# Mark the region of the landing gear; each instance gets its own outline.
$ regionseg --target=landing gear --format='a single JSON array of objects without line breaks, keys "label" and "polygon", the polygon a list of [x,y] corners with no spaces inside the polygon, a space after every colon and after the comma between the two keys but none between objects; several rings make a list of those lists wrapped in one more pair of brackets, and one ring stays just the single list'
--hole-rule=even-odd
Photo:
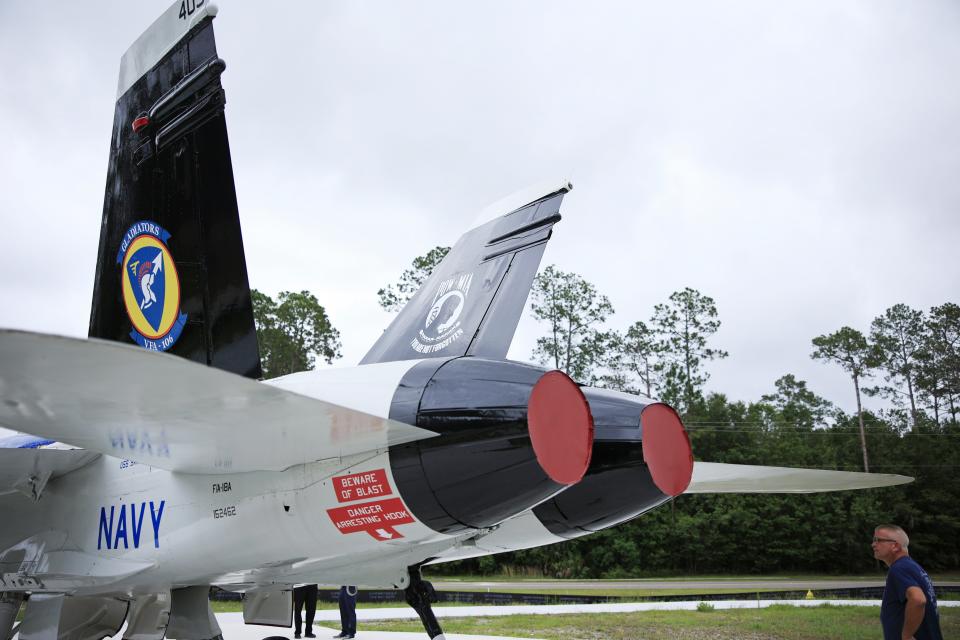
[{"label": "landing gear", "polygon": [[436,592],[430,582],[422,579],[419,565],[415,565],[408,568],[411,583],[404,590],[406,602],[417,612],[428,635],[433,640],[445,640],[445,636],[432,610],[431,603],[438,601]]},{"label": "landing gear", "polygon": [[171,590],[171,601],[169,619],[165,634],[167,638],[175,638],[179,640],[223,640],[221,630],[209,604],[209,585],[202,585],[175,589]]},{"label": "landing gear", "polygon": [[9,640],[17,630],[14,626],[17,616],[24,598],[22,592],[0,592],[0,640]]}]

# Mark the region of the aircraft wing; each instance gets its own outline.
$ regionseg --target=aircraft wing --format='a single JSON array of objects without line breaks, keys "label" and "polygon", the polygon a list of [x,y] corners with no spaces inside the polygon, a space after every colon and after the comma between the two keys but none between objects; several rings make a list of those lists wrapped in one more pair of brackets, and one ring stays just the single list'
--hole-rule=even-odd
[{"label": "aircraft wing", "polygon": [[16,492],[22,493],[36,500],[49,480],[73,471],[95,460],[100,454],[95,452],[75,449],[66,450],[31,448],[0,448],[0,495]]},{"label": "aircraft wing", "polygon": [[110,341],[74,338],[0,329],[0,425],[116,457],[129,459],[172,471],[210,473],[281,470],[297,464],[361,453],[433,436],[433,432],[306,396],[172,356]]},{"label": "aircraft wing", "polygon": [[684,493],[813,493],[892,486],[912,482],[913,478],[901,475],[763,466],[703,462],[694,462],[693,474],[690,484]]}]

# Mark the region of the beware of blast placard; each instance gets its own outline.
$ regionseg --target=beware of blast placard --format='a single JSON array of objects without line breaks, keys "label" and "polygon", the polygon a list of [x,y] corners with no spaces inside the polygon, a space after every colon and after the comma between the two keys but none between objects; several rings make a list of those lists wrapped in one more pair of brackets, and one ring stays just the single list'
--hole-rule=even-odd
[{"label": "beware of blast placard", "polygon": [[392,493],[384,468],[371,471],[358,473],[342,476],[337,476],[332,479],[335,492],[338,502],[347,502],[386,496]]}]

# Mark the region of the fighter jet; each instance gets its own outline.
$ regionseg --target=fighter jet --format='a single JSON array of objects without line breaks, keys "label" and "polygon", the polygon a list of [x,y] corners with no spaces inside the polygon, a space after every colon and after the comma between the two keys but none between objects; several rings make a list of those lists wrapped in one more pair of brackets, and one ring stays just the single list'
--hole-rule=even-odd
[{"label": "fighter jet", "polygon": [[508,197],[485,210],[355,367],[309,371],[263,382],[225,122],[224,61],[217,55],[213,27],[216,8],[203,0],[177,0],[122,56],[88,339],[0,330],[0,425],[18,432],[0,442],[0,640],[18,630],[21,640],[95,640],[124,631],[126,640],[206,640],[222,636],[207,600],[210,585],[243,592],[246,623],[290,626],[292,587],[305,583],[347,584],[403,590],[433,639],[444,635],[430,608],[434,590],[421,578],[422,565],[566,541],[624,522],[686,493],[823,491],[887,486],[911,480],[901,476],[695,463],[683,423],[673,408],[649,398],[582,386],[562,372],[505,359],[531,284],[571,183],[562,179]]}]

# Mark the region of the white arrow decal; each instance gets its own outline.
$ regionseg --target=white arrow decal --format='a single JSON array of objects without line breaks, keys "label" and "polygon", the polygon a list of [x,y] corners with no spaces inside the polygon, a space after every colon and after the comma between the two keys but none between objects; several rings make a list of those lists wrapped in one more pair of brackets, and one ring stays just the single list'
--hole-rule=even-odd
[{"label": "white arrow decal", "polygon": [[145,273],[140,281],[143,297],[140,306],[141,309],[147,309],[158,300],[152,289],[157,273],[163,270],[163,252],[159,250],[153,266],[152,272]]}]

